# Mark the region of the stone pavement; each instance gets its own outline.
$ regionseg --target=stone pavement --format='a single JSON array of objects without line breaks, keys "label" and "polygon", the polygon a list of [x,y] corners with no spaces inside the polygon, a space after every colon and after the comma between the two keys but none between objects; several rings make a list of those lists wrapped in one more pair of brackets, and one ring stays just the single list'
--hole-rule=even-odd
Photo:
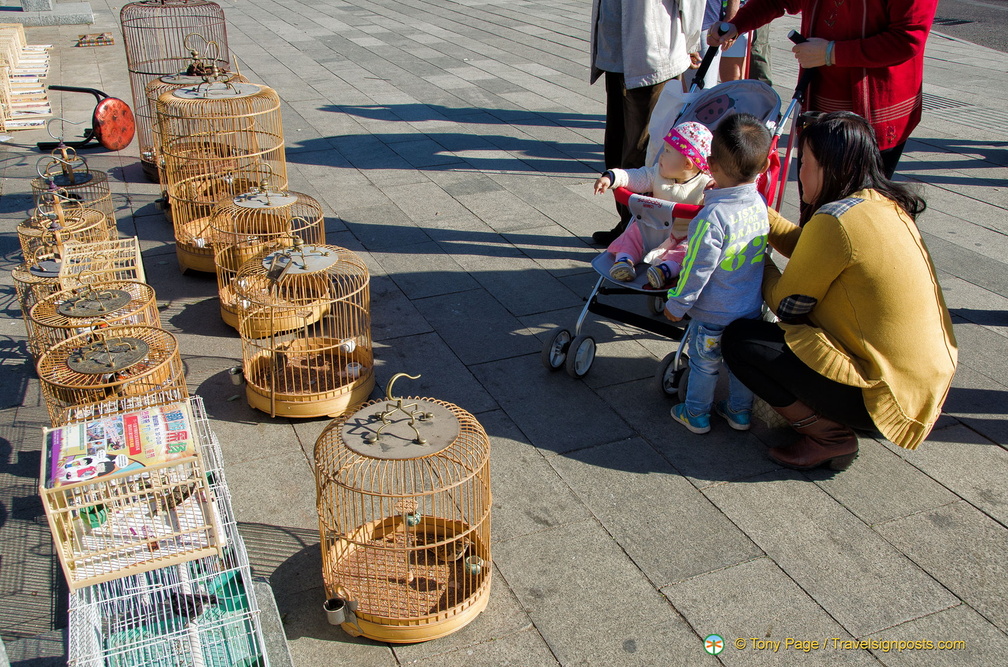
[{"label": "stone pavement", "polygon": [[[282,97],[291,189],[311,194],[324,203],[329,242],[358,251],[370,266],[377,385],[403,370],[423,377],[398,389],[454,402],[476,415],[492,438],[494,588],[489,607],[475,622],[445,639],[397,647],[350,637],[324,622],[312,463],[313,442],[328,420],[270,419],[238,400],[225,372],[241,356],[238,334],[219,321],[214,278],[177,272],[170,225],[155,204],[159,188],[142,178],[134,145],[119,153],[87,150],[90,165],[111,173],[122,233],[141,237],[149,281],[157,290],[165,327],[179,335],[191,390],[203,396],[224,450],[236,510],[255,568],[273,586],[295,665],[625,665],[779,664],[1008,665],[1008,270],[1008,170],[1008,55],[932,33],[927,49],[924,119],[907,148],[899,174],[922,185],[930,207],[918,222],[937,265],[960,345],[959,370],[940,425],[916,452],[865,439],[856,464],[839,475],[785,471],[766,459],[765,449],[787,435],[761,427],[740,435],[718,422],[707,436],[694,436],[670,421],[668,401],[651,387],[658,362],[675,343],[593,315],[585,327],[598,343],[597,361],[583,381],[543,369],[539,358],[543,338],[554,326],[572,326],[593,282],[591,232],[613,224],[612,200],[591,195],[591,183],[602,166],[603,89],[587,83],[589,0],[331,0],[288,2],[224,1],[231,49],[248,78],[274,87]],[[8,270],[20,261],[14,227],[27,214],[39,132],[20,132],[2,148],[3,290],[0,420],[0,631],[8,645],[13,664],[38,664],[61,651],[50,631],[65,625],[65,595],[37,496],[39,428],[46,420]],[[117,31],[119,2],[97,0],[94,26],[29,29],[29,42],[56,44],[49,83],[92,86],[131,100],[122,46],[73,49],[78,32]],[[784,99],[797,76],[784,34],[798,22],[787,16],[773,24],[774,76]],[[832,640],[965,641],[965,648],[929,651],[839,647]],[[86,95],[51,94],[68,118],[87,120],[94,102]],[[817,651],[754,649],[749,638],[829,643]],[[717,659],[703,653],[703,638],[715,632],[729,643]],[[793,183],[783,212],[795,213]]]}]

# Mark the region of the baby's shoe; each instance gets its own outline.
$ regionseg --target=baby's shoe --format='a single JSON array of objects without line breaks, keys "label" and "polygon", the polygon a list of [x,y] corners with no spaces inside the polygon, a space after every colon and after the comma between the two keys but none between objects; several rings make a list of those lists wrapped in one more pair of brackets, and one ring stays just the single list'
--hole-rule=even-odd
[{"label": "baby's shoe", "polygon": [[691,414],[686,408],[685,403],[680,403],[673,406],[671,410],[671,416],[678,422],[683,425],[692,432],[698,434],[707,434],[711,429],[710,424],[709,413],[698,415]]},{"label": "baby's shoe", "polygon": [[727,399],[715,403],[714,408],[716,413],[725,419],[733,430],[744,431],[751,429],[751,410],[734,411],[729,407]]},{"label": "baby's shoe", "polygon": [[673,277],[669,268],[665,263],[649,266],[647,273],[648,281],[651,287],[656,289],[660,289],[670,283]]},{"label": "baby's shoe", "polygon": [[610,277],[615,280],[626,282],[632,281],[636,276],[634,265],[629,259],[622,259],[614,263],[609,272]]}]

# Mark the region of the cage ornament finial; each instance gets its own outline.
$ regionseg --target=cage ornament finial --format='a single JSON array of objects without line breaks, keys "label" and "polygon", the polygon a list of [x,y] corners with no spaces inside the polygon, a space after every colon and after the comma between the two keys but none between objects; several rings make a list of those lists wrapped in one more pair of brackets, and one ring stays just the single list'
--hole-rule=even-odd
[{"label": "cage ornament finial", "polygon": [[416,425],[418,420],[422,422],[433,420],[434,416],[431,412],[423,411],[418,409],[418,404],[412,403],[404,406],[402,398],[394,397],[392,393],[393,384],[400,378],[405,377],[412,379],[419,379],[421,375],[411,376],[403,371],[392,376],[386,386],[386,400],[395,401],[395,405],[391,406],[387,403],[384,411],[372,415],[372,419],[379,420],[383,423],[376,431],[369,432],[364,438],[365,442],[372,444],[378,441],[384,429],[392,423],[391,416],[399,411],[409,417],[408,425],[415,435],[413,442],[420,445],[427,444],[427,440],[421,435]]}]

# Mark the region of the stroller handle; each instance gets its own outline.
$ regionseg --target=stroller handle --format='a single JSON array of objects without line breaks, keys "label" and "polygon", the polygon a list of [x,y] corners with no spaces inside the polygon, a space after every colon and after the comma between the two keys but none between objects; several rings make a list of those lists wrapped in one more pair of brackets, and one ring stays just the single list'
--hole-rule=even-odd
[{"label": "stroller handle", "polygon": [[636,197],[641,204],[649,208],[663,209],[669,212],[672,218],[693,219],[704,206],[688,204],[675,203],[634,193],[623,187],[618,187],[613,189],[613,194],[617,203],[624,205],[629,205],[630,197]]}]

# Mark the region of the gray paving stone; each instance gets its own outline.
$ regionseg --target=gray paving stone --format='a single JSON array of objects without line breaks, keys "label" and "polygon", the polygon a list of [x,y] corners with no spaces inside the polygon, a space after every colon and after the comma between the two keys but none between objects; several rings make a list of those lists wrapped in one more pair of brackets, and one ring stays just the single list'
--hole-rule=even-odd
[{"label": "gray paving stone", "polygon": [[[697,496],[695,487],[675,472],[668,462],[644,441],[632,438],[618,442],[576,451],[561,457],[552,457],[550,461],[573,491],[656,588],[762,555],[762,551],[705,498]],[[627,523],[624,518],[634,516],[634,522]]]},{"label": "gray paving stone", "polygon": [[[382,253],[379,260],[386,273],[410,300],[419,299],[479,289],[480,285],[449,256],[446,257],[437,243],[431,241],[410,246],[401,252],[390,250]],[[456,320],[454,324],[458,327],[461,323]]]},{"label": "gray paving stone", "polygon": [[[990,378],[986,373],[969,366],[960,366],[957,370],[949,395],[943,408],[945,414],[942,418],[951,417],[961,423],[966,425],[993,443],[1008,443],[1008,425],[1004,419],[1005,409],[1005,396],[1008,391],[1008,386]],[[929,440],[934,439],[936,435],[930,435]]]},{"label": "gray paving stone", "polygon": [[[702,644],[694,632],[650,585],[629,559],[593,520],[567,525],[497,546],[495,558],[498,566],[554,654],[561,664],[682,665],[697,664],[693,648],[699,654]],[[598,585],[603,578],[608,584],[604,589]]]},{"label": "gray paving stone", "polygon": [[705,489],[704,493],[805,591],[852,635],[859,637],[957,604],[957,599],[910,560],[819,488],[788,472],[783,471],[754,479],[748,484],[726,484]]},{"label": "gray paving stone", "polygon": [[876,530],[950,591],[1003,631],[1008,627],[1008,603],[997,590],[998,583],[1006,577],[1006,553],[1008,546],[1005,527],[962,500],[951,504],[877,526]]},{"label": "gray paving stone", "polygon": [[456,292],[414,300],[416,307],[463,363],[467,365],[499,360],[538,351],[540,347],[535,337],[521,326],[519,321],[483,289]]},{"label": "gray paving stone", "polygon": [[1003,522],[1008,518],[1008,497],[1004,486],[1005,469],[1008,464],[1008,454],[1003,447],[991,443],[980,436],[973,430],[961,425],[956,425],[934,432],[928,442],[916,450],[910,451],[891,446],[895,452],[962,498],[973,504],[996,520]]},{"label": "gray paving stone", "polygon": [[[820,664],[877,665],[876,661],[866,650],[838,650],[830,639],[852,640],[851,636],[820,606],[769,558],[757,558],[677,583],[662,589],[673,605],[701,635],[716,634],[724,638],[726,645],[719,657],[726,665],[807,665],[814,661]],[[799,642],[819,642],[814,657],[804,650],[808,646]]]},{"label": "gray paving stone", "polygon": [[868,438],[861,438],[857,462],[842,475],[830,475],[825,471],[811,471],[807,474],[824,490],[866,524],[873,525],[944,505],[954,501],[957,497],[944,486],[876,441]]},{"label": "gray paving stone", "polygon": [[493,494],[492,536],[494,544],[509,540],[521,539],[527,535],[585,519],[587,511],[540,452],[529,443],[517,425],[499,409],[475,415],[491,439],[491,475]]},{"label": "gray paving stone", "polygon": [[[551,666],[559,664],[542,638],[534,628],[529,627],[518,632],[493,638],[486,642],[445,653],[439,653],[431,657],[412,660],[405,664],[416,665],[420,667],[439,667],[453,665],[464,667],[484,666],[489,667],[501,667],[513,665],[524,667]],[[403,655],[404,651],[397,647],[395,651],[398,656]],[[440,645],[440,642],[432,642],[432,645]]]},{"label": "gray paving stone", "polygon": [[[1008,640],[1004,633],[967,605],[962,605],[915,620],[868,637],[879,642],[906,642],[915,648],[903,650],[893,649],[890,643],[888,652],[882,647],[872,651],[881,663],[890,667],[905,667],[943,665],[992,665],[1005,663],[1008,658]],[[938,642],[954,642],[965,641],[965,648],[938,649]],[[918,642],[932,642],[933,649],[917,649]]]},{"label": "gray paving stone", "polygon": [[596,395],[581,383],[571,382],[571,378],[550,373],[543,368],[536,354],[474,366],[472,371],[482,386],[515,423],[520,424],[531,443],[545,453],[561,453],[630,437],[632,432],[625,421]]},{"label": "gray paving stone", "polygon": [[487,390],[484,383],[460,362],[458,358],[436,333],[402,337],[388,342],[388,346],[375,350],[376,364],[376,385],[382,388],[395,373],[406,372],[412,375],[421,375],[421,379],[398,382],[396,389],[402,395],[430,397],[453,403],[474,414],[497,407],[497,403]]}]

